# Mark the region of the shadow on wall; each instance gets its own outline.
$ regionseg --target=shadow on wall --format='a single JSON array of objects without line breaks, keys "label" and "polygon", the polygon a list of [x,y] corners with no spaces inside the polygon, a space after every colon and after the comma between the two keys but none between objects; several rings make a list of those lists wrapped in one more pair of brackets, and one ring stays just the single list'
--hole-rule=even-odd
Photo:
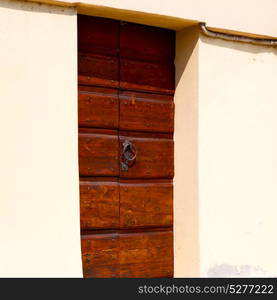
[{"label": "shadow on wall", "polygon": [[[188,62],[189,61],[198,41],[199,37],[199,30],[200,30],[198,25],[194,25],[186,28],[182,30],[175,32],[178,37],[178,41],[179,43],[176,48],[177,50],[175,61],[175,65],[177,61],[178,63],[178,68],[176,68],[176,77],[175,79],[176,83],[176,87],[177,89],[180,79],[181,79],[185,69],[186,69]],[[185,49],[185,51],[178,51],[178,49]]]},{"label": "shadow on wall", "polygon": [[175,106],[174,158],[175,162],[174,197],[174,277],[198,277],[200,273],[199,262],[200,253],[199,238],[198,193],[198,144],[198,74],[198,51],[199,29],[198,25],[191,26],[176,32],[176,56],[175,60],[176,72],[176,89],[174,98]]}]

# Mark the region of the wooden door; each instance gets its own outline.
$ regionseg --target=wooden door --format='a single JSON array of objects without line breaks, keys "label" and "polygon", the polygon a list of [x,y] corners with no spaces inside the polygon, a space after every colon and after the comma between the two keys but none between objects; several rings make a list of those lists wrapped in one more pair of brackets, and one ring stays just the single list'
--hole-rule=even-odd
[{"label": "wooden door", "polygon": [[101,18],[78,15],[78,69],[79,157],[81,225],[83,269],[85,277],[173,277],[173,186],[172,181],[174,174],[173,158],[174,90],[174,55],[175,33],[169,30]]}]

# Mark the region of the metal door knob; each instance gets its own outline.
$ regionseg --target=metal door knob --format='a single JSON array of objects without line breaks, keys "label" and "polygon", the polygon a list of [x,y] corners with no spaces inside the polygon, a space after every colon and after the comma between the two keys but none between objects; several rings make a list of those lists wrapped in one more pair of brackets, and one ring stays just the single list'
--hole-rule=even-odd
[{"label": "metal door knob", "polygon": [[122,149],[121,164],[121,170],[124,171],[128,171],[128,169],[134,165],[136,159],[137,153],[137,151],[135,145],[130,142],[129,140],[125,140],[122,145]]}]

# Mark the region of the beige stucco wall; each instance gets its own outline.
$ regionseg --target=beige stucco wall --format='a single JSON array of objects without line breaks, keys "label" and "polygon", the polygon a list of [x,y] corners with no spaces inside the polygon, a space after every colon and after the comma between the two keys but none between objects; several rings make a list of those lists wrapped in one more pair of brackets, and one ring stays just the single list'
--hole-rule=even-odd
[{"label": "beige stucco wall", "polygon": [[[78,1],[74,0],[27,0],[30,1],[49,2],[61,5],[70,5],[77,6],[79,11],[86,13],[114,18],[143,23],[147,23],[180,29],[188,25],[186,21],[190,20],[206,22],[208,26],[243,32],[277,37],[277,28],[276,24],[277,14],[277,0],[234,0],[230,1],[214,0],[142,0],[138,1],[122,0],[82,0]],[[171,16],[171,20],[166,18]]]},{"label": "beige stucco wall", "polygon": [[177,33],[176,61],[176,88],[174,212],[175,276],[276,276],[277,267],[274,263],[277,246],[274,230],[277,224],[274,218],[277,198],[275,144],[276,112],[274,85],[276,81],[276,49],[214,40],[199,36],[198,28],[190,25],[195,21],[206,21],[209,26],[258,34],[276,36],[276,1],[239,1],[225,2],[213,0],[209,1],[181,1],[134,1],[86,0],[85,6],[74,1],[45,1],[60,4],[60,7],[2,0],[0,4],[0,43],[6,47],[0,47],[0,114],[2,147],[0,153],[0,178],[1,182],[0,201],[0,236],[2,243],[0,250],[0,276],[82,276],[80,243],[77,136],[77,52],[76,9],[66,7],[70,2],[82,12],[137,21],[143,23],[180,29],[189,26]]},{"label": "beige stucco wall", "polygon": [[276,213],[277,209],[277,142],[276,138],[277,126],[277,109],[276,94],[277,72],[277,49],[223,41],[201,37],[199,44],[199,63],[198,132],[198,195],[199,217],[200,266],[200,276],[277,276],[277,263],[275,258],[277,250],[277,236],[275,232],[277,227]]},{"label": "beige stucco wall", "polygon": [[0,238],[1,242],[0,253],[0,276],[49,277],[70,276],[82,276],[80,243],[77,135],[77,95],[76,14],[75,10],[13,1],[0,1],[0,134],[1,138],[0,161]]},{"label": "beige stucco wall", "polygon": [[196,26],[178,32],[176,38],[176,87],[175,102],[176,106],[175,121],[175,162],[174,209],[175,277],[199,276],[203,277],[260,276],[277,276],[277,266],[274,259],[277,249],[277,238],[275,234],[277,223],[275,214],[277,207],[277,150],[276,135],[277,121],[276,117],[277,109],[275,90],[277,79],[277,49],[240,43],[230,42],[207,38],[200,34]]}]

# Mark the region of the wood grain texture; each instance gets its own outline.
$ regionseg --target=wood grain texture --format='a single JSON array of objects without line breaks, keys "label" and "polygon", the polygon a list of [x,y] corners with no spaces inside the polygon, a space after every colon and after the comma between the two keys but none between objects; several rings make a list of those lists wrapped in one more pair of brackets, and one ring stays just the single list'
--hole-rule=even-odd
[{"label": "wood grain texture", "polygon": [[122,134],[120,134],[120,157],[122,157],[122,153],[123,145],[124,141],[127,140],[134,144],[137,150],[137,157],[132,167],[130,167],[128,171],[124,171],[120,170],[120,178],[173,178],[174,174],[173,149],[173,140],[168,138],[154,138],[150,135],[143,134],[135,136],[125,136]]},{"label": "wood grain texture", "polygon": [[119,260],[119,245],[118,234],[114,233],[109,234],[102,234],[82,235],[81,242],[82,253],[83,271],[84,277],[108,278],[113,277],[119,277],[119,270],[118,266]]},{"label": "wood grain texture", "polygon": [[120,122],[119,127],[123,130],[141,131],[164,132],[173,132],[174,122],[174,108],[173,97],[164,95],[144,93],[139,93],[127,91],[123,91],[119,94],[120,104]]},{"label": "wood grain texture", "polygon": [[85,178],[80,180],[80,209],[81,229],[84,230],[94,229],[109,228],[119,228],[119,186],[117,178],[98,178],[93,178]]},{"label": "wood grain texture", "polygon": [[94,17],[83,15],[78,15],[78,51],[83,52],[88,52],[97,54],[106,55],[116,56],[118,51],[119,41],[119,21],[104,18]]},{"label": "wood grain texture", "polygon": [[[81,240],[84,277],[173,277],[173,190],[172,179],[174,175],[173,156],[174,108],[173,97],[175,86],[175,69],[174,65],[175,47],[175,33],[170,30],[95,17],[78,15],[78,109],[80,194]],[[127,172],[120,170],[120,163],[122,155],[122,145],[125,140],[131,141],[137,149],[137,159]]]},{"label": "wood grain texture", "polygon": [[87,127],[106,128],[118,128],[119,118],[119,112],[118,93],[116,89],[99,88],[95,87],[83,86],[79,85],[78,90],[78,118],[79,126]]},{"label": "wood grain texture", "polygon": [[173,236],[172,231],[155,231],[153,232],[119,233],[112,233],[88,235],[82,235],[82,248],[83,272],[85,277],[129,277],[134,278],[139,277],[143,278],[148,277],[172,277],[173,273]]},{"label": "wood grain texture", "polygon": [[83,53],[79,52],[78,55],[78,80],[79,84],[90,85],[103,86],[107,87],[116,88],[119,86],[119,62],[117,57],[94,54]]},{"label": "wood grain texture", "polygon": [[96,130],[90,131],[88,129],[79,131],[79,171],[81,176],[119,176],[119,159],[118,138],[117,131],[109,130]]},{"label": "wood grain texture", "polygon": [[138,24],[123,22],[121,22],[120,31],[120,56],[124,58],[129,58],[138,60],[149,61],[168,61],[172,63],[174,61],[175,51],[175,31],[149,26]]},{"label": "wood grain texture", "polygon": [[141,61],[131,59],[127,59],[121,58],[120,63],[121,67],[120,72],[120,88],[130,90],[144,91],[157,92],[167,94],[174,94],[175,84],[175,69],[173,63],[161,63]]},{"label": "wood grain texture", "polygon": [[127,228],[150,227],[154,226],[158,227],[167,226],[173,226],[173,185],[171,180],[136,180],[138,181],[130,180],[120,180],[120,228]]},{"label": "wood grain texture", "polygon": [[155,232],[133,233],[120,234],[120,253],[119,257],[120,271],[120,277],[142,278],[159,277],[173,277],[173,236],[172,231],[163,231],[161,232]]},{"label": "wood grain texture", "polygon": [[131,23],[121,22],[120,31],[120,64],[121,68],[120,73],[120,88],[131,90],[156,92],[168,94],[173,94],[175,87],[175,69],[174,65],[175,47],[175,31],[137,24]]}]

